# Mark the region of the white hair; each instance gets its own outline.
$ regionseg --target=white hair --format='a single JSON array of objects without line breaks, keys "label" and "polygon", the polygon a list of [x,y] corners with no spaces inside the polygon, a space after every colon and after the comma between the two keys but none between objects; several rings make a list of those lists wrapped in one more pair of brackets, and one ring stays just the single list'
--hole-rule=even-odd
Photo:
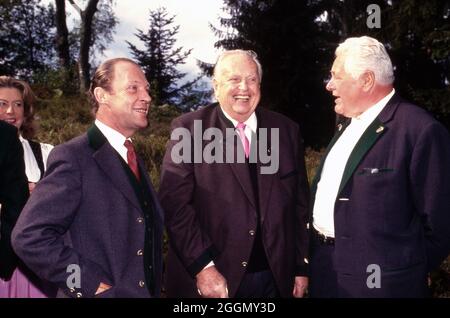
[{"label": "white hair", "polygon": [[213,76],[216,77],[217,75],[217,70],[219,69],[219,65],[225,57],[236,54],[242,54],[247,56],[251,58],[255,63],[256,64],[260,82],[262,79],[262,68],[261,64],[258,59],[256,52],[249,50],[236,49],[234,50],[228,50],[221,53],[218,58],[214,67]]},{"label": "white hair", "polygon": [[354,37],[346,39],[345,41],[338,46],[335,53],[337,58],[340,56],[345,58],[344,67],[345,72],[349,73],[355,80],[366,71],[372,71],[375,76],[375,81],[383,85],[393,84],[394,78],[392,63],[384,45],[375,39],[367,36],[363,36],[361,37]]}]

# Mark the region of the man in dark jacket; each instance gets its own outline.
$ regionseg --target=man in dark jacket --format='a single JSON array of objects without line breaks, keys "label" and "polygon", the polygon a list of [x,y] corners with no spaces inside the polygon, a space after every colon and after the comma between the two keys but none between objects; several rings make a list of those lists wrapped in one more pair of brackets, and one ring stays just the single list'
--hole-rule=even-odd
[{"label": "man in dark jacket", "polygon": [[25,204],[28,197],[28,186],[23,157],[23,149],[18,137],[18,133],[15,127],[0,120],[0,203],[1,207],[0,218],[0,278],[8,281],[17,265],[18,260],[11,246],[11,233],[22,209]]}]

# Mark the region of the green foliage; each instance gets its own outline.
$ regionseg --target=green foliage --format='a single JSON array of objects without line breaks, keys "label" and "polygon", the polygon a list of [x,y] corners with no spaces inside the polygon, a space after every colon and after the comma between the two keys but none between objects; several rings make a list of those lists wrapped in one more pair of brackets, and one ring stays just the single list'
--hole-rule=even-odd
[{"label": "green foliage", "polygon": [[0,75],[5,75],[18,76],[30,81],[34,73],[50,69],[54,63],[55,51],[53,42],[54,36],[54,24],[53,20],[54,10],[52,5],[46,7],[40,4],[39,0],[4,0],[0,2]]},{"label": "green foliage", "polygon": [[[68,97],[62,96],[44,100],[39,100],[36,106],[36,110],[39,126],[38,139],[41,141],[56,145],[63,143],[85,132],[93,120],[90,110],[90,106],[87,101],[78,97]],[[40,91],[40,88],[35,89],[36,93]]]},{"label": "green foliage", "polygon": [[40,96],[49,98],[54,95],[69,94],[73,95],[78,93],[78,70],[76,64],[71,64],[67,69],[63,68],[51,69],[43,71],[37,72],[33,75],[32,83],[34,83],[34,86],[39,86],[42,90],[53,91],[53,94],[38,95]]},{"label": "green foliage", "polygon": [[305,162],[308,180],[310,185],[311,184],[314,177],[317,169],[320,163],[320,161],[324,153],[324,149],[319,150],[315,150],[311,148],[306,148],[305,153]]}]

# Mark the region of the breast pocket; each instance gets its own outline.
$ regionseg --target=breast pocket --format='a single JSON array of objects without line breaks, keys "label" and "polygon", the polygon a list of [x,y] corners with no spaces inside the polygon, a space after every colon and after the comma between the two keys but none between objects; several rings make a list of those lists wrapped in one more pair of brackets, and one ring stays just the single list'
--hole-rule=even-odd
[{"label": "breast pocket", "polygon": [[365,167],[367,168],[362,168],[358,170],[357,175],[362,176],[381,176],[387,173],[393,173],[395,169],[391,168],[385,168],[369,167]]}]

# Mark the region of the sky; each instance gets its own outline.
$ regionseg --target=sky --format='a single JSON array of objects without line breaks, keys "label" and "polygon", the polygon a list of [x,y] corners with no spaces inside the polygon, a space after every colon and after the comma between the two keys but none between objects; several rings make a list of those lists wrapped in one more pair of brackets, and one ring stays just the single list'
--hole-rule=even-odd
[{"label": "sky", "polygon": [[[179,25],[180,26],[175,47],[182,47],[185,49],[192,49],[191,53],[186,60],[186,64],[179,67],[180,71],[189,73],[186,79],[193,78],[201,72],[196,63],[197,59],[210,63],[214,63],[219,51],[214,48],[214,44],[217,40],[209,26],[211,22],[214,26],[219,26],[218,20],[220,15],[224,16],[222,9],[223,5],[223,0],[114,0],[115,4],[114,8],[116,16],[119,22],[115,29],[114,42],[110,44],[103,56],[96,59],[102,61],[108,58],[124,56],[132,58],[125,40],[135,44],[139,48],[143,48],[142,42],[138,40],[134,33],[140,28],[145,34],[149,26],[149,11],[162,7],[166,8],[169,16],[175,15],[173,26]],[[66,10],[70,15],[67,20],[69,29],[73,25],[72,20],[80,16],[68,2],[66,4]],[[78,0],[74,0],[80,7],[85,8],[86,1]],[[48,3],[54,0],[42,0],[43,3]]]}]

